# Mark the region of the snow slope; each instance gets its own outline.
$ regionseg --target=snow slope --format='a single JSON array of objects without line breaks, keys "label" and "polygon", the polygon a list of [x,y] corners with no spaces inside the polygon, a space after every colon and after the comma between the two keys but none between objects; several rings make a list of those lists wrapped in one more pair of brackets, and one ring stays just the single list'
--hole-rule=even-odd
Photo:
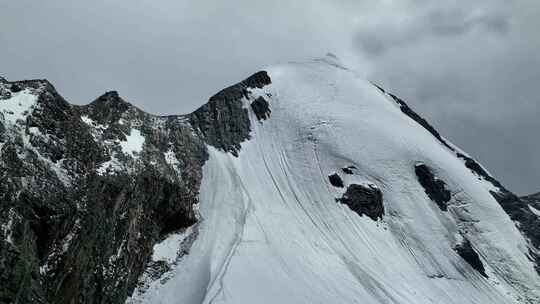
[{"label": "snow slope", "polygon": [[[527,243],[489,192],[494,186],[472,173],[452,151],[443,145],[421,126],[402,113],[394,101],[371,84],[335,63],[320,61],[289,64],[266,69],[272,80],[272,85],[251,91],[250,98],[244,100],[246,107],[257,97],[263,97],[270,104],[270,119],[259,121],[250,109],[251,139],[243,144],[238,158],[210,147],[210,160],[205,164],[200,192],[200,214],[202,221],[197,227],[198,235],[189,252],[175,263],[166,280],[152,282],[145,292],[136,293],[127,303],[397,303],[401,304],[440,303],[540,303],[540,280],[527,256]],[[382,190],[385,214],[382,220],[374,221],[366,216],[359,216],[337,200],[351,183],[373,184]],[[417,163],[427,164],[453,194],[447,211],[442,211],[426,194],[415,173]],[[485,267],[488,278],[483,277],[453,250],[465,238],[470,241]],[[345,182],[345,188],[335,188],[328,182],[328,174],[339,173]],[[344,174],[341,167],[355,166],[354,175]]]}]

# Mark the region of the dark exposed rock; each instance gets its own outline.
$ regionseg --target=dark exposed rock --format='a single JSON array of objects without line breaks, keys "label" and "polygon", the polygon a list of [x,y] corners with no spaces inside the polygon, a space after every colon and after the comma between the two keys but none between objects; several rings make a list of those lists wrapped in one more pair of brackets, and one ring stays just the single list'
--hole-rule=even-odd
[{"label": "dark exposed rock", "polygon": [[445,182],[435,177],[430,168],[424,164],[417,164],[415,167],[415,172],[418,178],[419,183],[421,184],[429,198],[438,205],[439,208],[443,211],[447,211],[447,204],[451,198],[451,192],[447,188]]},{"label": "dark exposed rock", "polygon": [[395,102],[399,104],[401,111],[422,126],[436,138],[440,142],[450,150],[454,151],[454,148],[447,143],[442,137],[436,129],[430,125],[427,121],[414,111],[401,99],[392,94],[388,94],[393,98]]},{"label": "dark exposed rock", "polygon": [[473,249],[471,244],[469,240],[465,239],[461,244],[459,244],[455,247],[455,251],[474,269],[479,273],[486,278],[489,276],[486,274],[484,266],[477,252]]},{"label": "dark exposed rock", "polygon": [[529,206],[540,210],[540,200],[537,200],[539,194],[522,197],[521,198],[505,188],[499,181],[492,176],[477,162],[473,159],[461,153],[457,153],[457,156],[465,161],[465,166],[478,176],[489,182],[499,190],[494,191],[490,191],[491,194],[509,216],[511,220],[515,223],[518,229],[530,243],[533,248],[529,250],[529,257],[535,264],[536,271],[540,276],[540,218],[531,210]]},{"label": "dark exposed rock", "polygon": [[136,108],[121,98],[115,90],[107,92],[85,107],[85,111],[90,118],[102,124],[108,124],[117,122],[121,118],[123,114],[129,110],[135,109]]},{"label": "dark exposed rock", "polygon": [[11,91],[15,93],[22,91],[22,87],[17,84],[12,84],[10,88]]},{"label": "dark exposed rock", "polygon": [[472,171],[481,177],[490,182],[495,186],[501,188],[503,188],[502,187],[501,183],[494,178],[484,170],[484,168],[473,159],[459,152],[455,154],[460,158],[464,160],[465,160],[465,166]]},{"label": "dark exposed rock", "polygon": [[373,84],[378,90],[384,94],[387,92],[383,89],[383,88],[376,84],[372,82],[372,86]]},{"label": "dark exposed rock", "polygon": [[348,206],[354,212],[361,216],[365,214],[373,220],[381,219],[384,214],[384,209],[382,192],[377,187],[370,185],[367,186],[355,184],[350,184],[341,198],[337,199],[337,201]]},{"label": "dark exposed rock", "polygon": [[241,99],[248,96],[248,88],[261,88],[271,83],[270,77],[264,70],[251,76],[240,83],[229,87],[212,96],[206,104],[187,116],[193,126],[201,135],[207,143],[215,147],[231,153],[237,156],[240,149],[240,143],[249,138],[250,128],[250,123],[247,110],[243,107]]},{"label": "dark exposed rock", "polygon": [[251,107],[255,114],[258,120],[265,120],[269,118],[270,116],[271,111],[268,103],[264,98],[260,97],[251,103]]},{"label": "dark exposed rock", "polygon": [[[498,191],[491,191],[492,196],[496,199],[503,209],[516,224],[516,226],[529,241],[533,248],[529,252],[529,258],[535,262],[537,272],[540,276],[540,218],[533,213],[528,206],[531,201],[528,197],[520,198],[508,190],[496,179],[487,172],[480,164],[470,157],[458,152],[442,138],[438,131],[419,115],[412,110],[403,100],[392,94],[388,93],[378,85],[374,84],[383,94],[387,94],[399,105],[402,112],[421,125],[444,145],[451,150],[456,152],[456,156],[464,160],[466,167],[480,177],[497,187]],[[451,195],[446,189],[443,181],[427,182],[431,179],[427,173],[425,181],[432,186],[430,191],[424,186],[429,197],[438,204],[442,211],[447,209],[446,203],[450,200]]]},{"label": "dark exposed rock", "polygon": [[0,101],[4,99],[8,99],[11,98],[11,92],[9,87],[10,86],[5,84],[9,83],[4,79],[0,77]]},{"label": "dark exposed rock", "polygon": [[537,199],[537,195],[526,196],[521,198],[503,188],[498,191],[491,191],[491,193],[511,219],[516,223],[516,226],[526,238],[534,249],[529,250],[529,257],[535,264],[535,269],[540,276],[540,217],[531,210],[531,207],[537,210],[540,210],[540,200]]},{"label": "dark exposed rock", "polygon": [[505,188],[501,183],[487,172],[480,164],[470,157],[458,152],[457,156],[465,161],[465,166],[478,176],[487,181],[498,189],[490,192],[491,194],[516,225],[518,229],[529,242],[532,249],[529,249],[529,259],[534,262],[536,271],[540,276],[540,217],[535,214],[529,206],[530,206],[540,211],[540,200],[537,200],[539,194],[522,197],[521,198]]},{"label": "dark exposed rock", "polygon": [[342,178],[336,173],[335,173],[328,176],[330,183],[335,187],[343,188],[344,186],[344,184]]},{"label": "dark exposed rock", "polygon": [[342,168],[342,171],[347,174],[351,175],[354,174],[353,170],[357,168],[354,166],[349,166],[347,167]]}]

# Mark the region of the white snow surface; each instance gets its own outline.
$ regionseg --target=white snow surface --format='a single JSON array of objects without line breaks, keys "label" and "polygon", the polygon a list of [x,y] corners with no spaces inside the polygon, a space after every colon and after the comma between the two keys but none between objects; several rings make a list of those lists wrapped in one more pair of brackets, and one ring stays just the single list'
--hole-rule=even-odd
[{"label": "white snow surface", "polygon": [[[210,158],[204,166],[200,197],[200,222],[198,238],[167,281],[155,281],[144,294],[127,300],[131,303],[311,303],[413,304],[432,303],[444,304],[487,303],[539,303],[540,280],[527,256],[527,243],[489,192],[490,186],[468,170],[460,159],[418,124],[402,113],[396,105],[367,81],[338,66],[321,61],[283,65],[267,69],[273,83],[260,90],[272,95],[256,94],[267,98],[272,112],[270,118],[260,123],[250,109],[253,138],[243,143],[239,158],[209,147]],[[327,176],[334,172],[339,172],[346,185],[353,183],[374,184],[383,192],[385,211],[383,220],[376,222],[365,216],[361,217],[335,200],[346,190],[331,186]],[[449,210],[444,213],[428,198],[416,177],[413,167],[420,162],[427,164],[452,192]],[[465,236],[481,257],[489,278],[484,278],[467,264],[452,248]],[[354,175],[342,174],[341,168],[355,165]]]},{"label": "white snow surface", "polygon": [[5,122],[12,124],[16,123],[17,120],[24,120],[31,112],[37,103],[38,95],[33,94],[30,90],[26,89],[16,93],[12,93],[11,99],[0,100],[0,112],[4,117]]},{"label": "white snow surface", "polygon": [[168,236],[163,240],[155,245],[154,244],[153,250],[152,261],[164,261],[170,264],[174,263],[178,257],[178,254],[182,244],[186,238],[190,235],[192,231],[192,227],[188,227],[185,231],[173,233]]},{"label": "white snow surface", "polygon": [[120,141],[120,145],[123,153],[128,154],[132,156],[136,156],[136,153],[140,153],[143,149],[144,141],[145,143],[145,138],[138,129],[131,129],[130,134],[126,135],[126,141]]}]

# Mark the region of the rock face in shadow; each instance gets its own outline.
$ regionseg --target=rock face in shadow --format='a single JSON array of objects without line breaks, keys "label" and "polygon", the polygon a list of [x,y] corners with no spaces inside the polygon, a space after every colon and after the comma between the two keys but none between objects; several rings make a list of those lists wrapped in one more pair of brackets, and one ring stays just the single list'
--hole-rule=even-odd
[{"label": "rock face in shadow", "polygon": [[447,211],[447,204],[451,198],[451,192],[448,190],[445,182],[435,177],[430,168],[424,164],[419,164],[415,166],[415,172],[418,178],[419,183],[421,184],[429,198],[436,203],[439,208],[443,211]]},{"label": "rock face in shadow", "polygon": [[266,72],[260,72],[212,97],[208,103],[193,113],[185,116],[155,116],[144,112],[122,99],[117,92],[107,92],[88,105],[74,106],[65,101],[46,80],[10,82],[2,78],[0,82],[0,104],[27,91],[36,97],[36,101],[16,121],[0,109],[0,268],[0,303],[124,303],[127,296],[132,293],[152,254],[153,245],[168,233],[191,226],[198,221],[196,210],[203,165],[208,158],[206,143],[232,153],[237,153],[241,142],[249,137],[249,119],[241,101],[248,88],[259,88],[271,82]]},{"label": "rock face in shadow", "polygon": [[269,103],[262,97],[258,97],[256,100],[251,103],[251,107],[254,112],[255,113],[258,120],[265,120],[269,118],[271,113],[271,111],[269,107]]},{"label": "rock face in shadow", "polygon": [[349,208],[360,216],[366,215],[375,221],[382,218],[384,214],[384,209],[382,192],[376,187],[372,185],[368,185],[350,184],[341,198],[337,199],[337,201],[348,206]]},{"label": "rock face in shadow", "polygon": [[465,240],[460,244],[455,247],[455,251],[474,269],[484,277],[488,279],[488,275],[486,274],[484,266],[478,254],[472,247],[471,243],[467,239],[463,239]]},{"label": "rock face in shadow", "polygon": [[187,116],[191,124],[201,135],[204,140],[209,144],[217,148],[230,152],[234,155],[237,155],[242,141],[249,139],[249,134],[251,130],[249,118],[247,110],[243,107],[242,98],[248,98],[248,88],[261,88],[271,83],[270,77],[264,70],[251,76],[242,82],[224,89],[209,99],[208,103],[204,105],[191,114]]}]

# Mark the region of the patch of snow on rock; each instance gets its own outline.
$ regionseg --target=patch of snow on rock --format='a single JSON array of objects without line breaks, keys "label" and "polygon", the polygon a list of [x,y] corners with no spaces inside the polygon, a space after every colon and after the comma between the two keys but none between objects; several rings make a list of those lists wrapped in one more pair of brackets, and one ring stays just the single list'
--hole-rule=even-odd
[{"label": "patch of snow on rock", "polygon": [[152,259],[154,261],[164,261],[169,264],[174,263],[176,259],[182,243],[191,232],[192,228],[190,227],[185,230],[186,231],[171,234],[165,239],[159,243],[154,245]]},{"label": "patch of snow on rock", "polygon": [[540,217],[540,210],[537,209],[530,205],[528,205],[528,206],[531,211],[532,212],[536,215]]},{"label": "patch of snow on rock", "polygon": [[13,124],[19,120],[23,120],[30,114],[37,102],[38,97],[30,92],[28,89],[27,89],[17,93],[14,93],[10,99],[0,100],[0,113],[2,113],[6,122]]},{"label": "patch of snow on rock", "polygon": [[172,166],[177,173],[181,173],[179,171],[179,167],[180,163],[176,156],[174,151],[172,150],[168,150],[168,151],[164,153],[165,160],[168,165]]},{"label": "patch of snow on rock", "polygon": [[126,141],[121,141],[120,143],[123,153],[130,155],[134,157],[134,156],[142,151],[145,140],[145,137],[141,134],[139,130],[133,129],[132,129],[129,135],[126,136]]}]

